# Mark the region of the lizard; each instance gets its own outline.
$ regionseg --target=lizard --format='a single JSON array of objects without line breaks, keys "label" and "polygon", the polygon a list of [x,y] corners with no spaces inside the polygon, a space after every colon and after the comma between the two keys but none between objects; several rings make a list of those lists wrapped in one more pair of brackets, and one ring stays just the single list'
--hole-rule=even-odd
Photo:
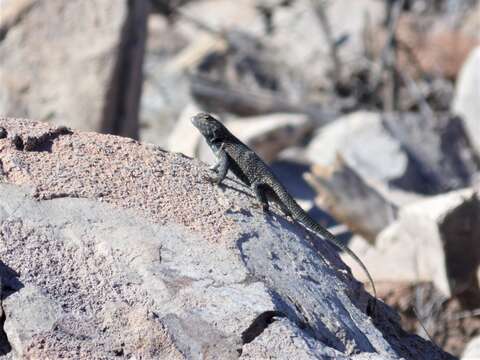
[{"label": "lizard", "polygon": [[277,203],[284,214],[302,225],[308,230],[333,244],[350,255],[364,270],[371,284],[375,298],[371,308],[367,306],[367,313],[371,314],[375,312],[376,298],[376,289],[372,278],[365,265],[353,251],[339,241],[332,233],[312,219],[298,204],[272,172],[266,163],[252,150],[231,133],[223,124],[208,113],[199,113],[191,118],[192,124],[198,129],[217,158],[217,162],[209,168],[216,174],[208,179],[219,186],[224,179],[229,169],[244,183],[251,188],[261,205],[264,212],[269,212],[269,200]]}]

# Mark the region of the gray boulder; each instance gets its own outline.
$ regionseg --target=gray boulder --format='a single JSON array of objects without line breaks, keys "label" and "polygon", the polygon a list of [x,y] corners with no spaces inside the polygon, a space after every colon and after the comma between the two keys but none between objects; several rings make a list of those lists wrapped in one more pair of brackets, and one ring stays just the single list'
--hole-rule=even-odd
[{"label": "gray boulder", "polygon": [[[146,20],[149,2],[145,0],[132,2],[124,1],[104,1],[94,4],[79,0],[67,1],[54,0],[50,1],[7,1],[4,12],[17,14],[16,21],[11,21],[8,28],[3,29],[5,38],[0,43],[0,76],[2,83],[0,90],[0,114],[13,114],[24,117],[33,117],[56,124],[62,123],[78,129],[110,132],[134,137],[138,136],[137,115],[141,89],[143,52],[146,36]],[[2,2],[2,15],[5,8]]]},{"label": "gray boulder", "polygon": [[370,183],[382,183],[404,191],[432,195],[471,186],[480,172],[480,159],[473,150],[462,122],[458,117],[447,115],[428,118],[415,113],[379,113],[360,111],[342,117],[320,129],[307,148],[307,155],[312,163],[332,167],[338,153],[364,180]]},{"label": "gray boulder", "polygon": [[[316,359],[330,357],[341,359],[445,359],[453,358],[430,343],[401,329],[395,312],[380,302],[372,318],[366,315],[367,302],[370,298],[330,246],[283,218],[276,209],[264,216],[248,189],[229,178],[222,189],[205,181],[207,168],[197,161],[125,138],[87,133],[58,131],[48,125],[24,120],[0,119],[9,136],[0,140],[0,158],[4,176],[0,185],[0,273],[4,282],[4,332],[12,349],[8,356],[39,358],[132,358],[192,359],[275,358]],[[25,145],[27,138],[35,139],[35,147]]]},{"label": "gray boulder", "polygon": [[[390,276],[406,281],[432,281],[439,290],[447,297],[454,295],[462,295],[473,300],[480,295],[477,273],[480,263],[479,243],[480,235],[480,202],[476,193],[470,188],[432,197],[407,205],[399,210],[398,219],[383,231],[376,240],[377,248],[371,256],[375,258],[380,258],[387,265],[383,268],[389,270],[385,272],[383,280],[393,280]],[[402,264],[403,269],[395,271],[391,267],[395,264]]]},{"label": "gray boulder", "polygon": [[380,113],[360,111],[342,117],[331,123],[319,129],[316,135],[310,143],[307,149],[307,156],[312,163],[327,166],[332,166],[336,163],[337,153],[341,155],[350,166],[364,179],[372,179],[383,182],[388,182],[403,176],[408,166],[408,156],[403,150],[400,142],[389,133],[382,123],[382,117]]}]

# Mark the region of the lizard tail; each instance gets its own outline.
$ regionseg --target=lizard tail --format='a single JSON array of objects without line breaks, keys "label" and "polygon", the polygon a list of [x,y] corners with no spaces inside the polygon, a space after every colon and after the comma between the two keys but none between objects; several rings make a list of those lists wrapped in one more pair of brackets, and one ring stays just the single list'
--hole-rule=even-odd
[{"label": "lizard tail", "polygon": [[[288,193],[282,186],[272,184],[275,193],[283,204],[289,211],[294,220],[299,222],[312,232],[320,236],[350,255],[362,268],[367,276],[371,284],[376,303],[377,294],[374,282],[369,272],[364,264],[354,252],[342,243],[329,231],[327,229],[320,225],[307,214]],[[375,302],[372,307],[372,313],[374,312],[375,306]]]}]

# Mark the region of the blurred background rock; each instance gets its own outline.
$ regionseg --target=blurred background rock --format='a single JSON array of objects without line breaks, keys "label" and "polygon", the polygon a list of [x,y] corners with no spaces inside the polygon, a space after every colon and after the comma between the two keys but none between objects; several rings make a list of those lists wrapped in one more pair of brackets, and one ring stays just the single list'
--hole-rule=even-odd
[{"label": "blurred background rock", "polygon": [[[333,228],[364,261],[379,284],[381,298],[401,312],[405,328],[425,336],[413,313],[414,305],[432,338],[444,349],[467,360],[479,355],[480,323],[480,3],[476,0],[197,0],[69,0],[0,0],[0,115],[27,117],[75,128],[127,136],[210,162],[211,154],[188,119],[200,110],[217,114],[237,136],[257,151],[272,167],[291,192],[318,221]],[[360,280],[364,275],[348,257],[344,258]]]}]

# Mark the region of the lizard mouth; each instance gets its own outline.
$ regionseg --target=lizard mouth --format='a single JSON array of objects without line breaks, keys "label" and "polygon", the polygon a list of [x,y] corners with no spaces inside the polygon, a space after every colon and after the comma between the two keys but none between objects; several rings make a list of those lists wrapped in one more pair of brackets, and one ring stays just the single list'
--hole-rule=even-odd
[{"label": "lizard mouth", "polygon": [[209,127],[208,120],[208,114],[204,113],[199,113],[197,114],[191,118],[191,121],[194,126],[201,131],[204,130],[205,130]]}]

